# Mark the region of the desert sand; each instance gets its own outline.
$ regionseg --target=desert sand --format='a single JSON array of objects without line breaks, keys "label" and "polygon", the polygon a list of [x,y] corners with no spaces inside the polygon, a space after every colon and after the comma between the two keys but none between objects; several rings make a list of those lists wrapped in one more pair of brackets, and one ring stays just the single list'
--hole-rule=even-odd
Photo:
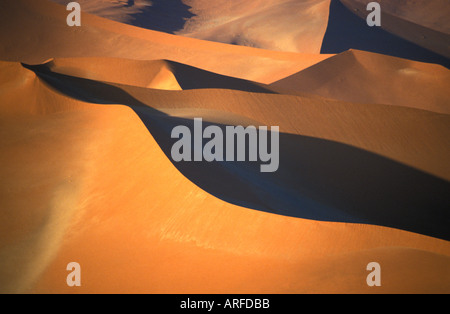
[{"label": "desert sand", "polygon": [[[272,50],[311,53],[319,53],[327,25],[330,0],[315,1],[305,0],[260,0],[248,1],[242,0],[220,1],[197,0],[181,1],[177,0],[151,1],[144,0],[134,1],[134,5],[129,6],[129,1],[113,1],[83,0],[79,2],[87,12],[123,23],[184,36],[237,45],[254,47]],[[66,4],[65,0],[55,0],[54,2]]]},{"label": "desert sand", "polygon": [[[449,228],[450,148],[449,70],[443,65],[356,49],[330,54],[320,54],[328,22],[329,1],[302,1],[232,2],[185,1],[192,15],[178,30],[147,25],[147,29],[131,25],[133,15],[146,11],[145,1],[135,1],[135,6],[107,5],[92,1],[86,9],[99,16],[84,12],[82,28],[67,27],[65,7],[47,0],[7,0],[0,4],[0,293],[450,293],[450,232]],[[271,174],[260,173],[258,165],[248,162],[233,163],[173,162],[170,155],[172,126],[190,125],[197,116],[216,126],[237,125],[280,126],[280,170]],[[82,287],[68,287],[66,264],[77,261],[82,267]],[[366,264],[377,261],[382,267],[382,287],[368,287]],[[445,21],[431,14],[437,10],[432,6],[422,26],[447,33]],[[403,12],[390,1],[389,10],[416,23],[422,16]],[[304,15],[302,28],[294,28],[285,16]],[[236,41],[230,34],[244,33],[252,43]],[[257,43],[267,35],[267,46]],[[278,28],[262,22],[272,19]]]},{"label": "desert sand", "polygon": [[[443,0],[428,1],[424,0],[383,0],[382,7],[383,28],[392,33],[446,57],[450,57],[450,48],[449,44],[450,36],[450,26],[446,19],[450,13],[450,6]],[[342,3],[359,15],[364,17],[364,10],[369,0],[342,0]]]}]

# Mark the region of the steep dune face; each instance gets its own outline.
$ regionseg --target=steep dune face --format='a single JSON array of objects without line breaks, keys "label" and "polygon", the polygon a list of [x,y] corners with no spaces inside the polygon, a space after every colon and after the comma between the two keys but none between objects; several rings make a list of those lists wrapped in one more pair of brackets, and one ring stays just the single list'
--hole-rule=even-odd
[{"label": "steep dune face", "polygon": [[[227,45],[172,35],[134,27],[87,14],[83,14],[83,28],[69,28],[66,23],[67,12],[65,7],[45,0],[38,0],[30,2],[25,0],[8,0],[0,2],[0,37],[2,41],[0,48],[0,59],[10,61],[17,61],[33,64],[41,63],[49,59],[59,57],[111,57],[144,60],[158,60],[163,59],[175,61],[224,75],[257,81],[263,83],[270,83],[299,71],[329,57],[329,55],[320,55],[310,54],[302,55],[285,52],[274,52],[246,47]],[[46,21],[44,24],[41,17],[45,17]]]},{"label": "steep dune face", "polygon": [[[194,0],[169,0],[121,2],[113,1],[81,0],[80,4],[85,11],[103,17],[141,27],[196,38],[225,43],[274,50],[310,53],[319,53],[323,36],[326,28],[328,16],[329,0],[274,0],[266,1],[224,0],[216,1]],[[65,0],[53,0],[61,4],[66,4]]]},{"label": "steep dune face", "polygon": [[[381,4],[382,11],[391,15],[408,21],[418,25],[444,33],[450,34],[450,24],[447,17],[450,13],[450,9],[447,2],[443,0],[428,1],[422,0],[383,0]],[[353,6],[358,4],[366,6],[369,1],[363,0],[340,0],[345,4],[352,8]]]},{"label": "steep dune face", "polygon": [[449,114],[450,110],[450,96],[445,91],[450,83],[450,75],[448,70],[441,66],[423,63],[361,51],[351,50],[338,55],[298,73],[274,83],[270,86],[277,90],[287,92],[292,91],[307,92],[322,96],[351,102],[384,104],[414,108]]},{"label": "steep dune face", "polygon": [[[213,41],[276,50],[310,53],[319,53],[329,18],[330,0],[306,0],[298,1],[286,0],[254,1],[250,2],[241,0],[225,1],[207,1],[201,0],[115,1],[79,0],[84,11],[113,20],[144,28]],[[450,13],[446,0],[429,1],[423,0],[404,0],[398,1],[390,0],[382,2],[383,21],[382,28],[393,34],[448,58],[450,49],[449,45],[450,25],[447,18]],[[366,7],[370,0],[332,0],[336,2],[342,2],[349,10],[365,20],[368,14]],[[63,0],[51,0],[64,5],[68,3]],[[362,49],[360,45],[346,48]]]},{"label": "steep dune face", "polygon": [[[171,159],[171,130],[178,125],[192,126],[192,119],[199,116],[210,122],[236,125],[250,118],[258,121],[257,125],[277,125],[281,127],[280,150],[282,157],[279,171],[271,175],[259,173],[259,168],[252,164],[231,167],[226,163],[187,163],[177,164],[178,169],[187,177],[209,193],[235,204],[295,217],[348,222],[369,223],[389,226],[443,238],[448,238],[445,209],[449,200],[444,196],[449,184],[403,165],[407,165],[445,179],[450,177],[445,164],[449,154],[446,136],[448,132],[448,116],[415,109],[375,105],[355,104],[324,100],[313,97],[300,97],[220,90],[198,90],[178,92],[157,91],[117,84],[107,84],[43,71],[38,67],[30,67],[41,78],[54,88],[69,96],[104,104],[119,103],[130,105],[138,114],[167,156]],[[369,152],[391,158],[387,160]],[[360,151],[347,145],[365,149]],[[355,197],[355,191],[364,198]],[[402,190],[393,195],[401,186]],[[282,102],[282,107],[276,108]]]},{"label": "steep dune face", "polygon": [[[382,14],[382,28],[394,34],[448,58],[450,57],[450,25],[448,18],[450,11],[450,7],[447,1],[443,0],[430,1],[424,0],[386,0],[381,2]],[[339,0],[352,11],[364,19],[367,17],[366,7],[370,0]]]},{"label": "steep dune face", "polygon": [[63,59],[55,59],[40,66],[42,70],[65,75],[101,81],[147,88],[166,90],[185,90],[196,89],[217,88],[239,90],[254,92],[274,93],[267,85],[221,75],[172,61],[164,60],[142,61],[125,59],[109,58],[77,58],[75,59],[65,58]]},{"label": "steep dune face", "polygon": [[450,67],[449,60],[445,53],[439,53],[429,47],[416,42],[392,32],[385,28],[386,25],[395,24],[397,29],[402,30],[411,36],[411,34],[421,34],[420,36],[428,37],[431,44],[435,46],[448,42],[448,39],[441,36],[431,36],[426,28],[427,34],[423,33],[424,28],[402,19],[394,18],[388,14],[381,12],[382,18],[381,27],[369,27],[366,20],[369,13],[366,8],[366,4],[370,1],[358,2],[358,5],[347,7],[339,0],[331,0],[329,12],[328,26],[323,39],[321,53],[341,53],[351,49],[361,50],[423,62],[440,64],[448,68]]},{"label": "steep dune face", "polygon": [[67,59],[54,59],[44,64],[44,66],[53,72],[63,74],[89,79],[142,87],[166,90],[182,90],[179,84],[170,65],[167,61],[160,60],[150,61],[142,61],[125,59],[109,58],[85,58]]},{"label": "steep dune face", "polygon": [[193,8],[194,17],[188,20],[183,30],[176,34],[202,39],[226,43],[276,50],[309,53],[319,53],[323,37],[325,32],[328,19],[329,0],[309,1],[254,1],[250,2],[241,0],[216,2],[196,0],[188,2]]},{"label": "steep dune face", "polygon": [[[79,0],[78,2],[84,11],[95,15],[119,22],[135,26],[168,33],[173,33],[182,29],[188,19],[195,15],[190,12],[192,8],[184,0],[93,0]],[[68,2],[64,0],[50,0],[66,6]]]},{"label": "steep dune face", "polygon": [[[450,269],[449,199],[450,161],[448,98],[448,71],[444,67],[352,50],[335,56],[271,51],[205,41],[142,29],[83,13],[83,25],[80,29],[67,27],[65,7],[47,1],[0,1],[0,222],[0,292],[22,293],[448,293]],[[220,128],[237,125],[280,126],[280,168],[276,173],[261,173],[258,162],[175,162],[171,155],[173,127],[182,125],[192,128],[195,117]],[[291,9],[311,18],[303,30],[320,28],[309,9],[315,7],[320,14],[325,1],[229,2],[220,7],[209,1],[169,1],[198,8],[190,26],[192,31],[212,27],[210,16],[243,15],[234,27],[255,37],[241,22],[248,18],[249,25],[257,26],[261,17]],[[125,20],[148,9],[146,0],[116,3],[110,14],[126,13]],[[382,287],[368,287],[366,264],[375,261],[382,265]],[[78,262],[82,269],[82,287],[69,287],[66,283],[68,263]],[[162,11],[162,1],[151,1]],[[216,29],[225,27],[219,20]]]},{"label": "steep dune face", "polygon": [[[180,92],[170,91],[160,91],[119,84],[108,84],[50,72],[45,68],[31,66],[31,69],[54,88],[72,97],[102,103],[120,103],[138,107],[150,107],[156,110],[170,113],[185,109],[190,110],[201,109],[216,110],[254,119],[262,125],[279,125],[282,132],[320,138],[339,142],[364,149],[447,179],[450,175],[444,161],[449,153],[445,135],[448,133],[448,116],[428,111],[376,104],[347,103],[309,96],[272,95],[266,92],[252,93],[221,89],[193,90]],[[204,89],[199,84],[197,89]],[[421,132],[424,128],[428,132]]]},{"label": "steep dune face", "polygon": [[[26,235],[8,233],[9,246],[2,248],[2,269],[14,268],[17,272],[9,272],[7,285],[2,285],[6,292],[73,292],[61,278],[66,278],[65,266],[75,260],[83,266],[83,284],[76,292],[186,292],[232,292],[275,293],[332,291],[338,283],[343,291],[366,291],[364,268],[369,260],[381,260],[395,273],[397,262],[424,255],[428,261],[419,265],[408,263],[406,274],[425,273],[431,278],[433,286],[420,287],[421,277],[414,277],[407,282],[417,291],[446,291],[445,278],[449,250],[448,242],[394,229],[355,224],[322,223],[266,213],[232,205],[216,198],[196,186],[177,171],[135,113],[125,106],[95,105],[68,98],[35,77],[33,85],[39,93],[36,103],[39,114],[31,114],[2,125],[2,129],[16,137],[2,137],[5,169],[18,169],[16,164],[27,164],[22,173],[4,174],[9,179],[1,181],[11,189],[17,185],[17,192],[5,188],[6,200],[10,200],[10,217],[2,222],[15,220],[23,226],[23,219],[30,219],[30,230],[22,229]],[[36,155],[28,134],[30,121],[39,124],[31,129],[39,135],[36,145],[46,147],[44,156]],[[384,292],[402,286],[403,276],[389,276],[390,283]],[[40,209],[38,199],[32,195],[34,188],[38,189],[44,207]],[[381,253],[375,248],[396,246],[410,249],[388,249]],[[46,192],[53,201],[56,208],[47,208]],[[25,192],[30,206],[17,202]],[[40,219],[31,219],[29,214],[41,215],[43,223],[35,225]],[[38,254],[26,246],[24,242],[41,249]],[[323,281],[323,273],[340,274]],[[18,91],[23,102],[27,100],[23,89]],[[157,114],[150,108],[149,115]],[[364,253],[351,256],[363,249]],[[306,280],[298,281],[299,275]]]}]

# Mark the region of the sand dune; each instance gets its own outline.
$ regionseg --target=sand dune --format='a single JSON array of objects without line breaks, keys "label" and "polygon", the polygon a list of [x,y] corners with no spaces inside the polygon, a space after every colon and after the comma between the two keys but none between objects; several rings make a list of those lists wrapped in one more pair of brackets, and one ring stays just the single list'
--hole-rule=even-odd
[{"label": "sand dune", "polygon": [[351,50],[338,55],[309,68],[296,74],[271,84],[273,88],[286,92],[290,90],[312,93],[320,96],[352,102],[385,104],[408,107],[450,114],[450,96],[444,91],[450,85],[450,75],[448,70],[441,66],[432,64],[421,63],[399,58],[355,50]]},{"label": "sand dune", "polygon": [[[335,55],[309,54],[266,50],[201,40],[135,27],[84,13],[82,28],[69,28],[65,23],[67,12],[64,7],[46,0],[0,2],[0,293],[449,293],[450,265],[448,194],[450,184],[449,151],[448,68],[369,52],[352,50]],[[206,125],[263,125],[280,127],[280,171],[267,174],[259,172],[259,162],[174,162],[170,154],[172,127],[180,125],[192,126],[195,117],[202,117]],[[261,37],[260,19],[298,12],[309,18],[304,28],[286,30],[288,23],[273,29],[289,38],[297,35],[315,49],[329,1],[311,1],[229,2],[223,6],[196,0],[187,2],[175,1],[183,30],[221,32],[229,40],[227,30],[236,29],[256,40]],[[124,2],[105,7],[97,1],[91,3],[94,13],[127,22],[150,9],[145,1]],[[82,268],[82,287],[68,287],[65,281],[69,262],[79,262]],[[374,261],[382,265],[382,287],[367,287],[367,264]],[[181,30],[176,21],[161,19],[155,23],[166,32]],[[186,23],[182,18],[187,4],[195,15]],[[238,18],[231,22],[223,19],[213,26],[211,16]],[[432,17],[423,26],[440,25],[439,19]],[[154,1],[153,9],[163,10],[162,2]],[[246,28],[245,22],[257,30],[254,34]]]},{"label": "sand dune", "polygon": [[241,0],[214,2],[202,0],[187,1],[192,7],[191,11],[196,15],[189,19],[183,29],[176,34],[202,39],[226,43],[276,50],[309,53],[319,53],[326,28],[328,17],[329,0],[320,0],[312,1],[308,0],[296,1],[289,0],[281,1],[277,0],[267,1],[254,1],[250,2]]},{"label": "sand dune", "polygon": [[[367,150],[380,155],[385,156],[446,179],[450,178],[445,162],[449,153],[445,135],[448,131],[448,116],[427,111],[378,105],[355,104],[329,100],[312,96],[271,95],[266,93],[254,93],[220,90],[196,90],[180,92],[162,91],[117,84],[108,84],[50,72],[47,68],[29,67],[51,86],[71,97],[76,97],[82,100],[107,104],[116,103],[126,104],[135,107],[149,107],[164,112],[173,112],[180,109],[212,109],[232,113],[258,121],[263,125],[279,125],[283,132],[320,138],[340,142]],[[403,139],[411,137],[407,142]],[[424,128],[428,132],[421,132]],[[373,119],[374,115],[379,119]]]},{"label": "sand dune", "polygon": [[[212,41],[273,50],[309,53],[319,53],[328,18],[329,0],[266,0],[262,1],[228,0],[216,1],[194,0],[169,0],[121,2],[113,1],[83,0],[80,3],[85,11],[106,18],[144,28]],[[53,0],[58,3],[67,4],[62,0]]]},{"label": "sand dune", "polygon": [[[79,29],[68,28],[66,22],[67,12],[65,7],[45,0],[38,0],[30,2],[25,0],[5,0],[0,5],[0,36],[2,43],[0,47],[0,59],[7,61],[17,61],[33,64],[41,63],[52,58],[61,57],[112,57],[142,60],[171,60],[220,74],[265,83],[270,83],[297,72],[329,57],[331,55],[303,54],[270,51],[246,47],[222,44],[177,36],[134,27],[87,14],[83,14],[83,22],[86,26]],[[42,24],[41,16],[45,16],[49,20]],[[104,39],[109,38],[106,45]]]},{"label": "sand dune", "polygon": [[[383,19],[382,28],[394,34],[448,58],[450,57],[450,24],[447,17],[450,15],[450,7],[445,0],[430,1],[422,0],[390,0],[382,2],[382,7]],[[370,1],[366,0],[341,0],[349,9],[360,16],[365,19],[367,15],[365,8]]]},{"label": "sand dune", "polygon": [[[47,217],[39,228],[30,226],[37,236],[30,238],[8,235],[12,246],[16,251],[21,244],[49,238],[42,230],[52,230],[64,236],[51,235],[53,245],[46,244],[41,252],[42,258],[35,254],[33,259],[29,258],[30,251],[25,249],[14,254],[16,269],[29,269],[31,274],[24,279],[10,272],[6,291],[25,291],[50,293],[71,291],[59,277],[65,278],[65,267],[68,260],[76,260],[83,265],[84,284],[78,292],[238,292],[300,292],[333,291],[333,287],[345,280],[346,284],[341,291],[367,291],[365,287],[356,288],[351,284],[365,280],[364,270],[368,260],[386,260],[387,270],[396,269],[397,262],[416,256],[426,256],[428,263],[408,263],[407,274],[426,273],[434,279],[429,285],[421,286],[422,276],[409,278],[412,291],[446,291],[445,275],[447,271],[449,248],[447,242],[395,229],[356,224],[325,223],[270,214],[232,205],[220,200],[200,189],[180,174],[164,154],[136,114],[127,107],[90,104],[68,98],[34,78],[34,85],[40,96],[36,104],[39,113],[1,125],[5,133],[14,131],[19,146],[3,142],[4,163],[10,166],[1,169],[15,169],[14,163],[24,163],[17,157],[22,153],[29,160],[23,174],[27,182],[21,182],[18,172],[8,177],[8,186],[17,185],[29,193],[31,187],[45,185],[48,189],[42,196],[48,195],[54,203],[71,210],[43,208],[40,212]],[[19,138],[25,137],[31,120],[40,125],[32,128],[40,135],[35,145],[46,146],[45,155],[41,157],[26,151],[34,148]],[[393,283],[380,291],[401,290],[404,277],[387,276]],[[54,194],[51,182],[58,182],[58,187],[67,186],[62,198],[75,201],[72,205],[59,201],[59,194]],[[5,191],[12,209],[24,208],[14,193]],[[19,214],[15,209],[13,217],[21,223],[30,213]],[[57,134],[65,140],[70,133],[75,137],[69,141],[61,142],[54,139]],[[323,273],[337,274],[328,280],[318,280]],[[53,171],[53,175],[41,165],[44,159]],[[82,168],[67,166],[71,159]],[[28,208],[37,209],[34,197]],[[63,217],[50,215],[51,212],[64,213]],[[356,260],[350,256],[363,249]],[[386,253],[375,248],[389,247]],[[69,173],[59,171],[58,167],[66,168]],[[274,280],[285,283],[281,285],[273,285]],[[295,278],[305,275],[305,280],[299,281]],[[64,103],[74,107],[57,106]],[[348,265],[340,262],[351,259]],[[30,286],[31,278],[36,284]]]},{"label": "sand dune", "polygon": [[[321,53],[340,53],[352,49],[362,50],[423,62],[440,64],[448,68],[450,67],[448,56],[448,47],[445,47],[445,43],[448,42],[448,37],[429,29],[412,23],[400,18],[382,12],[382,27],[369,27],[366,21],[367,15],[366,4],[370,1],[349,1],[331,0],[328,23],[327,29],[324,36],[321,51]],[[424,36],[425,39],[415,40],[411,40],[411,37],[419,37]],[[424,9],[424,15],[428,11],[425,7],[419,6],[420,10]],[[389,32],[392,27],[398,32]],[[399,36],[398,33],[404,33],[408,36]],[[385,25],[392,25],[388,30]],[[395,3],[396,6],[398,2],[391,1],[388,3]],[[446,5],[441,3],[441,7]]]},{"label": "sand dune", "polygon": [[[250,2],[241,0],[225,1],[186,0],[158,1],[113,1],[84,0],[79,1],[84,11],[113,20],[149,29],[190,37],[231,44],[275,50],[309,53],[318,53],[323,49],[334,53],[342,52],[332,46],[327,37],[323,47],[322,43],[327,26],[331,26],[330,32],[337,28],[337,20],[342,24],[350,23],[352,12],[361,18],[360,22],[363,26],[368,13],[366,9],[369,0],[306,0],[298,1],[286,0],[254,1]],[[445,0],[433,1],[420,0],[410,1],[383,1],[382,6],[383,18],[382,29],[445,57],[450,57],[450,49],[448,45],[450,33],[450,25],[447,21],[449,10]],[[445,62],[445,58],[440,58],[420,49],[374,29],[366,28],[365,33],[345,49],[361,49],[373,43],[372,48],[381,47],[402,58],[403,54],[408,54],[418,60],[432,60]],[[349,9],[346,13],[340,3],[341,2]],[[53,0],[65,5],[67,1],[61,0]],[[355,33],[357,29],[353,26],[349,31]],[[338,41],[345,42],[342,33]],[[352,37],[353,33],[346,35]]]},{"label": "sand dune", "polygon": [[[81,5],[83,11],[119,22],[135,26],[169,33],[173,33],[180,30],[184,27],[186,20],[194,16],[191,12],[191,7],[181,0],[118,0],[81,0],[77,2]],[[50,0],[63,5],[67,5],[67,1],[63,0]]]},{"label": "sand dune", "polygon": [[[361,113],[362,105],[320,100],[313,98],[217,90],[168,93],[127,86],[112,85],[60,75],[34,67],[30,67],[40,77],[54,88],[71,97],[103,104],[114,103],[126,104],[134,108],[169,158],[172,144],[169,133],[177,125],[191,125],[193,118],[200,115],[211,122],[235,125],[250,117],[257,120],[260,125],[281,125],[281,131],[293,134],[281,134],[281,152],[284,166],[274,175],[261,175],[257,167],[250,165],[228,168],[226,164],[192,164],[188,162],[177,166],[182,173],[210,193],[234,203],[285,215],[315,219],[380,224],[445,238],[449,237],[445,221],[449,219],[444,214],[448,201],[444,196],[448,185],[445,181],[437,180],[413,170],[352,148],[333,144],[330,140],[361,148],[374,153],[394,159],[439,176],[445,175],[445,180],[450,177],[444,164],[450,154],[445,144],[445,135],[448,131],[448,117],[422,111],[384,106],[370,106]],[[428,129],[428,133],[415,135],[413,140],[406,142],[399,140],[412,134],[408,125],[412,120],[419,130]],[[424,143],[431,143],[439,139],[438,150],[428,150],[421,157],[416,153]],[[346,176],[345,184],[339,181],[339,188],[320,178],[324,170],[328,178]],[[365,196],[360,205],[356,205],[359,201],[353,195],[363,182]],[[421,184],[408,183],[408,188],[394,196],[390,192],[405,184],[402,178]],[[205,110],[217,110],[213,115],[221,117],[221,121],[204,116]],[[339,172],[349,167],[358,169],[353,176]],[[318,155],[333,156],[334,164],[330,167],[328,158],[318,159]],[[414,221],[427,221],[434,227],[430,229],[423,224],[417,225]],[[234,115],[228,120],[224,120],[220,110]],[[323,120],[323,112],[332,113],[325,124]],[[244,184],[235,179],[235,175],[247,178]],[[284,103],[283,108],[277,109],[270,108],[277,103]],[[203,177],[198,170],[202,168],[208,169]],[[410,118],[403,123],[399,122],[406,114]],[[298,179],[294,181],[290,174],[298,173]],[[334,195],[336,189],[340,190],[341,198]],[[369,163],[374,172],[363,167]],[[351,199],[351,202],[342,201],[341,197]],[[411,220],[403,218],[407,211]],[[266,182],[264,186],[258,186],[259,181]],[[386,135],[378,132],[383,127]],[[298,193],[308,188],[309,193]],[[422,189],[420,195],[413,192]],[[338,156],[343,159],[339,165]],[[244,118],[235,121],[240,115]],[[374,189],[379,190],[371,196]],[[428,188],[421,188],[424,183]],[[370,138],[364,134],[372,134]],[[334,204],[335,208],[328,206]]]},{"label": "sand dune", "polygon": [[84,58],[70,59],[66,58],[64,59],[55,59],[42,65],[44,68],[53,72],[77,77],[154,89],[171,90],[182,90],[216,88],[229,89],[256,92],[274,93],[269,86],[249,81],[217,74],[179,63],[167,60],[141,61],[137,60],[110,58]]}]

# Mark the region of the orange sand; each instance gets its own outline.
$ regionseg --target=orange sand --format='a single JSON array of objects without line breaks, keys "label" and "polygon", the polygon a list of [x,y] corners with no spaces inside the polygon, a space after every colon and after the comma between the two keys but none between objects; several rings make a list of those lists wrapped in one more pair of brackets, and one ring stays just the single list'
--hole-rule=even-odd
[{"label": "orange sand", "polygon": [[[364,224],[324,222],[271,214],[231,204],[213,196],[190,181],[172,164],[131,106],[142,108],[156,119],[163,114],[187,118],[202,116],[208,121],[233,124],[256,123],[279,126],[282,132],[342,143],[376,154],[444,180],[450,181],[449,160],[448,70],[441,67],[351,50],[336,56],[271,51],[223,44],[140,29],[83,13],[83,28],[70,30],[65,24],[66,8],[47,1],[7,0],[0,4],[0,141],[0,293],[17,293],[450,293],[450,245],[448,241],[393,228]],[[70,288],[66,285],[66,265],[76,261],[82,266],[82,287]],[[382,287],[370,288],[366,285],[367,263],[380,262],[382,269]],[[19,62],[43,65],[37,74]],[[349,70],[356,75],[347,80],[330,77],[330,72],[344,78]],[[412,86],[418,93],[419,100],[401,87]],[[376,87],[387,91],[381,95],[376,93]],[[292,168],[292,176],[302,176]]]}]

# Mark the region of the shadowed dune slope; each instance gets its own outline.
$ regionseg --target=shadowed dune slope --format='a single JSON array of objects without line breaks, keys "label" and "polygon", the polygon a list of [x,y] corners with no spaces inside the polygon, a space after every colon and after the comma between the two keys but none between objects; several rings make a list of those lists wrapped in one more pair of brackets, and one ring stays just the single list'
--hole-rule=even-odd
[{"label": "shadowed dune slope", "polygon": [[296,74],[271,84],[272,88],[281,92],[289,93],[291,91],[307,92],[324,97],[362,103],[375,103],[408,107],[450,114],[450,97],[448,91],[450,84],[450,72],[442,66],[423,63],[361,51],[352,50],[340,54]]},{"label": "shadowed dune slope", "polygon": [[206,90],[172,91],[162,91],[120,84],[105,84],[101,82],[54,73],[42,66],[26,66],[34,71],[51,86],[68,95],[82,100],[106,104],[117,103],[141,107],[151,107],[156,110],[170,113],[179,111],[194,110],[190,117],[195,117],[195,109],[200,109],[199,115],[204,109],[228,112],[257,121],[262,125],[279,125],[282,132],[321,138],[339,142],[366,150],[384,156],[445,179],[450,179],[450,174],[445,162],[449,153],[448,139],[447,135],[449,131],[448,115],[404,107],[373,104],[360,104],[329,100],[312,96],[273,95],[264,93],[251,93],[239,91],[214,89]]},{"label": "shadowed dune slope", "polygon": [[[390,140],[377,134],[377,124],[364,117],[356,109],[364,105],[345,105],[330,101],[324,107],[315,99],[310,99],[310,105],[300,103],[303,99],[296,97],[284,98],[284,108],[279,112],[286,114],[289,118],[274,114],[276,110],[264,108],[270,102],[280,102],[276,95],[242,93],[240,102],[247,104],[248,113],[261,112],[250,116],[265,125],[279,125],[282,132],[291,132],[299,135],[280,134],[280,170],[272,174],[260,173],[258,163],[183,163],[176,165],[182,173],[205,190],[220,198],[239,205],[295,217],[331,221],[377,224],[416,232],[450,240],[446,227],[450,218],[445,211],[450,200],[445,196],[450,186],[447,182],[373,154],[357,149],[325,140],[334,137],[338,142],[346,141],[346,136],[336,137],[341,126],[349,131],[349,121],[357,120],[361,125],[354,124],[352,134],[360,134],[358,139],[348,139],[353,146],[359,142],[370,142],[365,146],[380,154],[389,155],[397,142],[392,136]],[[201,109],[219,109],[238,115],[247,116],[244,110],[230,100],[234,90],[228,97],[220,96],[221,90],[214,98],[227,100],[222,107],[216,101],[205,107],[192,100],[200,91],[192,91],[194,95],[179,95],[179,99],[165,95],[158,99],[155,91],[127,86],[115,86],[53,73],[38,67],[30,67],[44,80],[60,91],[72,97],[91,102],[125,104],[135,109],[168,157],[171,158],[171,148],[175,141],[171,139],[171,130],[178,125],[185,125],[193,129],[192,120],[186,120],[186,114],[203,116]],[[428,130],[428,138],[423,143],[440,140],[442,149],[435,151],[435,158],[447,158],[449,154],[447,150],[448,116],[410,109],[384,106],[375,106],[367,111],[366,115],[400,138],[411,135],[404,125],[399,125],[398,119],[408,113],[415,122],[414,127]],[[420,145],[419,136],[402,145],[406,150],[394,157],[403,161]],[[327,105],[336,113],[328,123],[333,124],[333,131],[329,132],[319,120]],[[296,123],[302,122],[299,118],[298,109],[310,123],[310,128],[297,128]],[[319,133],[321,139],[309,138],[302,134]],[[204,93],[198,98],[203,102],[213,98]],[[378,149],[378,144],[392,145],[391,149]],[[184,109],[182,119],[177,118],[177,109]],[[430,162],[420,166],[431,169],[434,164]],[[308,107],[313,107],[309,117],[304,114]],[[443,174],[447,170],[441,169],[438,173]],[[430,150],[425,153],[430,157]]]},{"label": "shadowed dune slope", "polygon": [[[200,189],[180,173],[166,156],[136,113],[120,103],[128,103],[135,97],[113,85],[88,83],[99,93],[93,95],[75,84],[77,77],[69,85],[60,74],[54,74],[67,90],[56,89],[34,73],[16,63],[1,63],[2,72],[16,73],[13,80],[3,81],[0,87],[2,98],[0,131],[2,200],[8,210],[2,210],[1,229],[5,234],[0,251],[2,292],[70,293],[74,291],[65,284],[67,262],[76,261],[82,265],[83,283],[77,293],[118,293],[122,292],[151,293],[263,293],[334,292],[338,285],[340,292],[370,292],[365,282],[367,262],[375,260],[383,263],[386,282],[377,292],[446,292],[450,248],[448,242],[396,229],[367,225],[312,221],[267,213],[229,204]],[[95,104],[67,96],[70,88],[81,96],[95,97],[107,101],[116,100],[117,105]],[[168,116],[142,104],[141,109],[154,118]],[[258,97],[278,97],[274,95],[215,90],[215,93],[236,93]],[[172,95],[213,91],[152,91]],[[175,103],[168,99],[167,108]]]},{"label": "shadowed dune slope", "polygon": [[[417,61],[440,64],[448,68],[450,67],[450,61],[448,53],[448,47],[446,53],[442,55],[422,47],[398,36],[392,34],[380,27],[368,27],[366,20],[368,12],[361,6],[359,6],[360,15],[365,18],[360,18],[338,0],[331,0],[330,12],[327,30],[324,37],[322,46],[321,53],[340,53],[350,49],[355,49],[367,51],[404,58]],[[437,43],[448,42],[448,38],[433,38]],[[406,27],[409,34],[415,31],[410,27]],[[385,15],[383,21],[388,18]],[[391,23],[399,24],[395,21]]]},{"label": "shadowed dune slope", "polygon": [[195,109],[217,110],[231,113],[258,121],[262,125],[279,125],[282,132],[321,138],[339,142],[364,149],[377,154],[384,156],[445,179],[450,179],[450,173],[445,161],[449,153],[448,136],[449,128],[448,115],[410,108],[386,105],[349,103],[308,96],[275,95],[216,89],[206,90],[172,91],[161,91],[126,85],[104,83],[50,72],[47,67],[27,66],[53,87],[73,97],[106,104],[119,102],[126,105],[150,107],[163,112],[174,112],[186,110],[194,110],[190,117],[195,117]]},{"label": "shadowed dune slope", "polygon": [[329,10],[329,0],[293,0],[247,1],[243,0],[221,1],[194,0],[186,2],[192,6],[191,11],[196,15],[188,20],[183,29],[176,34],[202,39],[232,44],[262,48],[266,49],[307,53],[319,53],[327,25]]},{"label": "shadowed dune slope", "polygon": [[95,80],[104,81],[147,88],[167,90],[184,90],[195,89],[218,88],[257,92],[274,93],[268,86],[241,79],[220,75],[176,62],[165,60],[143,61],[126,59],[108,58],[81,58],[71,59],[68,58],[64,59],[54,59],[42,65],[43,68],[47,68],[53,72],[73,76]]},{"label": "shadowed dune slope", "polygon": [[[255,0],[251,1],[241,0],[182,0],[130,1],[116,2],[118,1],[81,0],[79,2],[84,11],[117,21],[140,27],[196,38],[218,42],[274,50],[309,53],[319,53],[328,20],[329,0]],[[66,5],[67,1],[60,0],[53,1]]]},{"label": "shadowed dune slope", "polygon": [[[192,8],[181,0],[124,0],[120,1],[112,0],[77,0],[83,11],[119,22],[135,26],[169,33],[173,33],[183,28],[187,20],[195,15],[190,12]],[[67,5],[68,1],[64,0],[50,0],[63,5]]]},{"label": "shadowed dune slope", "polygon": [[[382,28],[394,34],[418,45],[448,58],[450,58],[450,23],[448,17],[450,14],[450,7],[447,0],[436,0],[432,1],[424,0],[384,0],[381,7],[382,11]],[[370,0],[340,0],[345,5],[352,11],[364,19],[366,19],[366,7]]]},{"label": "shadowed dune slope", "polygon": [[329,57],[331,55],[302,54],[272,51],[217,43],[178,36],[135,27],[88,14],[82,13],[83,26],[78,28],[68,27],[66,23],[67,12],[64,6],[45,0],[6,0],[0,2],[0,60],[17,61],[32,64],[38,64],[57,57],[111,57],[141,60],[170,60],[220,74],[265,83],[270,83],[295,73]]},{"label": "shadowed dune slope", "polygon": [[[81,28],[66,26],[66,7],[46,0],[0,0],[0,237],[0,293],[252,293],[449,293],[450,257],[449,211],[450,161],[450,116],[447,110],[448,71],[444,67],[357,51],[344,52],[336,56],[273,51],[206,41],[126,25],[83,12]],[[256,41],[260,37],[262,18],[301,8],[309,25],[286,33],[287,46],[295,45],[294,36],[313,31],[306,41],[314,50],[323,30],[328,1],[227,1],[220,16],[230,15],[235,21],[222,20],[213,25],[210,16],[219,10],[214,1],[149,1],[121,1],[114,4],[128,18],[168,12],[167,2],[175,6],[171,30],[160,20],[160,30],[171,32],[181,28],[196,32],[222,30],[248,33]],[[184,125],[192,130],[193,118],[203,117],[204,126],[280,126],[280,165],[278,173],[260,173],[260,162],[174,162],[171,155],[173,126]],[[368,263],[375,261],[382,265],[382,285],[375,290],[366,284]],[[76,261],[82,266],[82,287],[67,286],[67,264]],[[273,16],[281,30],[291,22]],[[355,99],[348,90],[354,89]]]},{"label": "shadowed dune slope", "polygon": [[[113,1],[81,0],[80,3],[84,11],[113,20],[144,28],[213,41],[276,50],[309,53],[327,52],[338,53],[348,49],[360,49],[423,61],[443,64],[448,67],[450,54],[450,24],[447,17],[450,13],[450,7],[446,0],[399,0],[386,0],[382,2],[382,29],[367,27],[365,20],[369,13],[366,8],[370,0],[281,0],[259,1],[229,0],[209,1],[201,0]],[[68,1],[60,0],[52,0],[65,5]]]}]

